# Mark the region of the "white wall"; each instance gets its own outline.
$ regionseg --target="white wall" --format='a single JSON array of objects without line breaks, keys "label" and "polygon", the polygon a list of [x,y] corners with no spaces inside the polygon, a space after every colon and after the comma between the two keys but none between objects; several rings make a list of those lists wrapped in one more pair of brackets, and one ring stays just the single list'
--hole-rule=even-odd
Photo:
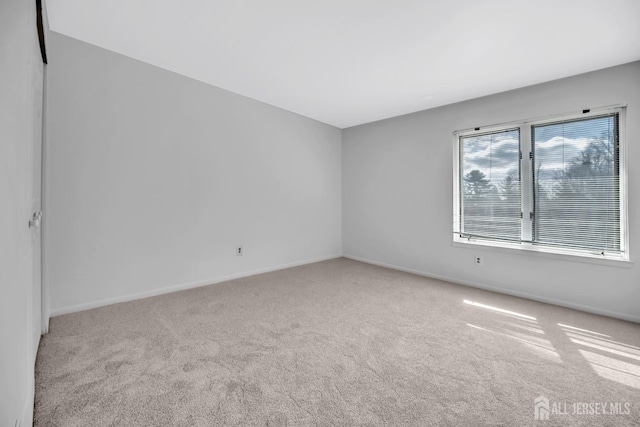
[{"label": "white wall", "polygon": [[[53,315],[137,297],[341,255],[341,131],[336,128],[193,80],[55,33],[50,33],[48,41],[46,202],[47,222],[45,233],[46,271]],[[235,246],[243,244],[245,256],[235,256]],[[260,79],[260,70],[254,70],[256,79]]]},{"label": "white wall", "polygon": [[[451,280],[633,320],[640,321],[640,258],[640,170],[636,166],[640,160],[640,61],[629,64],[420,112],[343,130],[343,249],[344,255]],[[474,127],[570,112],[613,104],[627,104],[628,175],[631,259],[635,264],[622,267],[572,261],[565,257],[540,257],[527,252],[452,247],[452,197],[453,131]],[[484,266],[474,266],[474,255],[484,256]]]},{"label": "white wall", "polygon": [[31,214],[33,188],[32,151],[37,138],[37,131],[41,124],[35,110],[41,108],[42,80],[43,65],[41,61],[37,39],[35,17],[35,1],[3,0],[0,5],[0,277],[0,426],[14,426],[18,419],[24,426],[31,425],[34,393],[34,364],[39,336],[40,324],[33,319],[38,313],[34,313],[34,295],[32,287],[33,264],[32,232],[27,225]]},{"label": "white wall", "polygon": [[[640,321],[640,269],[635,263],[622,267],[481,248],[452,247],[452,131],[615,104],[628,104],[627,129],[629,164],[640,161],[640,149],[633,142],[640,134],[640,66],[639,62],[351,128],[343,131],[51,32],[48,101],[46,270],[53,315],[339,255],[342,245],[347,256],[510,293]],[[640,241],[638,188],[640,175],[632,166],[629,170],[631,258],[636,261],[634,242]],[[484,266],[476,267],[472,261],[475,254],[484,256]],[[234,256],[235,245],[244,245],[244,257]]]}]

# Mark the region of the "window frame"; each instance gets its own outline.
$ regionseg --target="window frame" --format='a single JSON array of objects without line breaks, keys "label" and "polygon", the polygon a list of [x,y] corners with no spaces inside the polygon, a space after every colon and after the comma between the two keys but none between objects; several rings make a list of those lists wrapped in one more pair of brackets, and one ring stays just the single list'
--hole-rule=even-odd
[{"label": "window frame", "polygon": [[[490,125],[465,129],[453,132],[453,245],[460,247],[480,246],[509,250],[524,250],[556,257],[564,255],[587,261],[601,260],[606,262],[613,261],[622,261],[629,262],[629,235],[627,210],[628,200],[627,177],[626,120],[626,105],[614,105],[595,109],[586,109],[571,113],[549,115],[544,117]],[[532,126],[571,120],[601,116],[608,114],[618,114],[619,195],[620,241],[621,253],[598,253],[590,249],[583,249],[541,244],[533,241],[533,219],[529,214],[534,208],[533,162],[530,155],[533,151]],[[467,236],[460,230],[462,213],[461,190],[462,181],[461,172],[462,163],[461,138],[508,130],[519,128],[520,142],[521,206],[522,211],[521,238],[520,242]]]}]

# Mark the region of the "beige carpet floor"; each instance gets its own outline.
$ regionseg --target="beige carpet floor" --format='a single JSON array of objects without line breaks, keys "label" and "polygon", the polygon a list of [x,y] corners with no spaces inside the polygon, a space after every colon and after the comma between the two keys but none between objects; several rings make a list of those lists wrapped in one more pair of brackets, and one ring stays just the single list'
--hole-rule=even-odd
[{"label": "beige carpet floor", "polygon": [[[507,425],[640,425],[640,325],[416,276],[345,259],[337,259],[194,289],[52,318],[50,332],[42,340],[37,360],[35,426],[177,426],[254,425],[258,426],[347,425]],[[549,421],[534,421],[534,400],[542,396],[542,414],[548,398]]]}]

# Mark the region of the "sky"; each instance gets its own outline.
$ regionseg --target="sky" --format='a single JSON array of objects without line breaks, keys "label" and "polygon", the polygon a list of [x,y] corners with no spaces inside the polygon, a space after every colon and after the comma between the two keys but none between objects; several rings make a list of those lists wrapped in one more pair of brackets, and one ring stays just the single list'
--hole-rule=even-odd
[{"label": "sky", "polygon": [[[535,149],[536,165],[542,163],[543,170],[548,171],[558,170],[562,171],[569,165],[588,147],[589,143],[605,134],[611,134],[613,127],[613,117],[600,117],[587,120],[535,126]],[[463,175],[475,169],[482,171],[493,185],[497,185],[512,171],[518,172],[519,166],[519,129],[509,131],[462,138],[463,160],[462,168]]]}]

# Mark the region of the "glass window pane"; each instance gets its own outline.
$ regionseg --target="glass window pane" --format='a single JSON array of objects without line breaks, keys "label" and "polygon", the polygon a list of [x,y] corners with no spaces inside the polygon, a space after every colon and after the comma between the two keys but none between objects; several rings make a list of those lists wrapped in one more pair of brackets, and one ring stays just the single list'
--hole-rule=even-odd
[{"label": "glass window pane", "polygon": [[605,251],[620,251],[618,128],[617,114],[557,123],[532,126],[532,138],[534,154],[534,166],[533,170],[535,207],[534,240],[539,243]]},{"label": "glass window pane", "polygon": [[510,240],[521,240],[521,197],[519,129],[513,129],[494,133],[464,137],[460,138],[461,171],[460,184],[461,202],[460,223],[462,233],[482,237]]}]

